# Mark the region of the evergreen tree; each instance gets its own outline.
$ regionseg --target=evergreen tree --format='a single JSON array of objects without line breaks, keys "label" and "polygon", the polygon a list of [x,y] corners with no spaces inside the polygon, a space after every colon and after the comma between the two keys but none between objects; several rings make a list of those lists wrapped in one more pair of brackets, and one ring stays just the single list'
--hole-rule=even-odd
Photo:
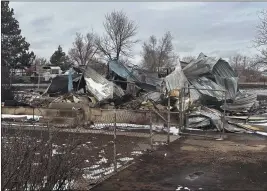
[{"label": "evergreen tree", "polygon": [[9,2],[7,1],[1,1],[1,58],[2,66],[7,66],[13,68],[15,68],[19,66],[30,66],[32,63],[35,57],[33,52],[29,52],[29,48],[30,44],[26,42],[25,37],[22,37],[21,32],[19,28],[19,23],[14,17],[14,10],[9,8]]},{"label": "evergreen tree", "polygon": [[63,52],[62,48],[59,44],[58,48],[53,54],[50,59],[51,64],[54,65],[60,66],[64,61],[65,57],[65,54],[66,56],[65,52]]},{"label": "evergreen tree", "polygon": [[63,52],[62,48],[59,44],[58,48],[53,54],[50,59],[50,63],[53,65],[60,66],[63,71],[67,70],[67,68],[68,70],[71,64],[70,61],[68,57],[65,53],[66,52]]},{"label": "evergreen tree", "polygon": [[12,85],[11,87],[12,82],[10,74],[10,69],[15,68],[27,66],[31,65],[35,57],[33,52],[29,52],[29,47],[30,45],[21,34],[21,30],[19,28],[19,23],[14,17],[14,10],[9,8],[9,1],[1,1],[1,76],[2,82],[1,86],[2,92],[1,101],[9,100],[13,99]]}]

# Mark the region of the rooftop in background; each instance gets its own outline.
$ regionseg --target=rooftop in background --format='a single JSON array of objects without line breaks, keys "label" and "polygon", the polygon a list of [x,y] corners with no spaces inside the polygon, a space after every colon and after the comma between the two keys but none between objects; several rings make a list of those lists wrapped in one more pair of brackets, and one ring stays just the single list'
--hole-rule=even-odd
[{"label": "rooftop in background", "polygon": [[61,67],[59,66],[43,66],[43,69],[61,69]]}]

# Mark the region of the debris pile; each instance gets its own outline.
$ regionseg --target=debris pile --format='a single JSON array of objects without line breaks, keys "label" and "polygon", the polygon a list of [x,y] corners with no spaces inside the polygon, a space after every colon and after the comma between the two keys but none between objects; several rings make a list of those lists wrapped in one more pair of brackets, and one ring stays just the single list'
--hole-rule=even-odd
[{"label": "debris pile", "polygon": [[197,59],[187,63],[183,62],[183,69],[179,62],[174,69],[168,70],[165,74],[161,73],[148,71],[126,65],[116,60],[112,60],[107,63],[108,71],[106,76],[101,75],[89,66],[83,67],[73,67],[68,72],[53,79],[50,85],[42,96],[37,96],[29,101],[30,103],[39,102],[43,107],[45,101],[52,102],[80,103],[93,107],[98,107],[108,109],[120,109],[166,111],[169,107],[171,111],[183,112],[185,121],[186,127],[192,129],[210,129],[220,131],[224,129],[230,132],[250,132],[263,131],[267,132],[266,123],[267,104],[266,100],[257,101],[257,95],[253,94],[248,94],[238,88],[238,75],[232,68],[227,61],[220,58],[210,57],[200,53]]}]

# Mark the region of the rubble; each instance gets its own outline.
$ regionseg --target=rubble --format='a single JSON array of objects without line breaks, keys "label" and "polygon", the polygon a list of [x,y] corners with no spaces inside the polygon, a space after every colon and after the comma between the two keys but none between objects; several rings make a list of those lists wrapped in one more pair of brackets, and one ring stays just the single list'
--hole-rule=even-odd
[{"label": "rubble", "polygon": [[144,70],[131,66],[126,65],[116,60],[110,60],[108,63],[108,73],[107,77],[100,74],[90,67],[73,67],[64,74],[53,78],[52,82],[43,95],[31,95],[27,102],[36,106],[43,106],[56,102],[77,103],[86,105],[90,107],[99,107],[105,109],[153,110],[155,112],[168,111],[168,100],[170,100],[170,111],[179,111],[186,115],[188,119],[186,127],[192,129],[215,129],[220,132],[224,129],[228,132],[242,133],[251,132],[262,134],[267,131],[266,124],[267,102],[265,99],[257,101],[257,95],[253,94],[249,94],[238,89],[238,76],[227,61],[220,58],[210,57],[200,53],[197,59],[181,66],[179,62],[171,72],[164,77],[158,73]]}]

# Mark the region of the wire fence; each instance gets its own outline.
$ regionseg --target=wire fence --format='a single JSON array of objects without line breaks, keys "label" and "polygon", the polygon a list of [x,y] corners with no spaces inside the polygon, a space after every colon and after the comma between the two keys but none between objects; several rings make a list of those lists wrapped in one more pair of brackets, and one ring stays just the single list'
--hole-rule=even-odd
[{"label": "wire fence", "polygon": [[[187,115],[188,107],[186,104],[186,97],[191,95],[185,95],[185,88],[179,92],[178,101],[175,106],[178,112],[171,112],[170,96],[169,95],[167,110],[151,108],[146,110],[106,109],[92,108],[87,112],[81,108],[76,108],[75,104],[71,107],[67,104],[63,104],[61,109],[43,108],[15,108],[11,115],[2,115],[2,160],[2,172],[3,188],[10,189],[24,190],[26,188],[30,190],[38,189],[42,188],[50,190],[59,190],[64,188],[85,190],[90,188],[102,181],[109,176],[117,172],[122,168],[128,165],[141,155],[154,149],[161,145],[168,144],[179,137],[178,134],[185,134],[185,131],[188,127]],[[224,119],[224,112],[220,117]],[[36,177],[31,175],[36,173]]]},{"label": "wire fence", "polygon": [[[84,123],[84,113],[74,108],[68,109],[52,110],[43,110],[35,108],[19,108],[13,111],[14,115],[10,115],[2,114],[2,159],[5,158],[2,162],[2,179],[4,188],[9,189],[13,188],[18,190],[25,189],[32,190],[42,188],[59,190],[64,188],[75,189],[88,189],[92,187],[131,163],[137,158],[143,154],[157,148],[160,145],[167,144],[168,140],[178,138],[178,135],[171,135],[168,130],[166,124],[166,112],[156,113],[152,111],[106,110],[96,109],[99,111],[91,113],[91,119]],[[26,174],[16,172],[16,166],[22,169]],[[28,115],[18,115],[25,112]],[[162,115],[162,119],[159,119],[158,115]],[[14,158],[18,158],[14,162]],[[13,173],[13,177],[9,175]]]}]

